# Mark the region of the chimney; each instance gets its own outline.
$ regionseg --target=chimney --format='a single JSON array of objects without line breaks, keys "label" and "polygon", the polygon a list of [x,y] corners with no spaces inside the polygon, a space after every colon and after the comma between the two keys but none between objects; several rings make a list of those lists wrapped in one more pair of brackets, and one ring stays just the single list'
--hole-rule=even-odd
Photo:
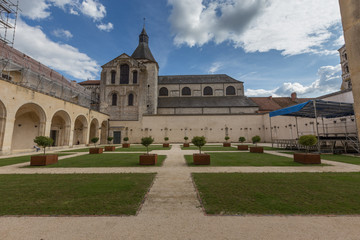
[{"label": "chimney", "polygon": [[292,92],[294,93],[291,93],[291,99],[292,101],[296,101],[297,97],[297,93],[296,92]]}]

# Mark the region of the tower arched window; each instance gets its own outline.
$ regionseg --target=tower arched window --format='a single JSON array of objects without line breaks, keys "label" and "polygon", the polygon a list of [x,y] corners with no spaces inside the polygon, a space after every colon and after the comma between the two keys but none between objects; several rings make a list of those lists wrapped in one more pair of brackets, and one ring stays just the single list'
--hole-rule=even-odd
[{"label": "tower arched window", "polygon": [[128,97],[128,106],[133,106],[134,104],[134,95],[133,94],[129,94]]},{"label": "tower arched window", "polygon": [[207,86],[208,87],[205,87],[203,91],[203,95],[213,95],[213,89],[211,87]]},{"label": "tower arched window", "polygon": [[184,87],[182,90],[182,95],[185,96],[190,96],[191,94],[191,89],[188,87]]},{"label": "tower arched window", "polygon": [[129,84],[129,65],[125,64],[122,64],[120,67],[120,84]]},{"label": "tower arched window", "polygon": [[117,106],[117,94],[115,93],[113,94],[112,95],[112,106]]},{"label": "tower arched window", "polygon": [[168,96],[168,89],[164,87],[163,87],[161,88],[160,88],[159,92],[159,96]]},{"label": "tower arched window", "polygon": [[236,91],[234,87],[232,86],[228,86],[226,89],[226,95],[236,95]]},{"label": "tower arched window", "polygon": [[137,80],[138,76],[138,72],[136,71],[134,71],[133,74],[133,84],[137,84],[138,78]]},{"label": "tower arched window", "polygon": [[116,71],[111,71],[111,84],[115,84],[116,75]]}]

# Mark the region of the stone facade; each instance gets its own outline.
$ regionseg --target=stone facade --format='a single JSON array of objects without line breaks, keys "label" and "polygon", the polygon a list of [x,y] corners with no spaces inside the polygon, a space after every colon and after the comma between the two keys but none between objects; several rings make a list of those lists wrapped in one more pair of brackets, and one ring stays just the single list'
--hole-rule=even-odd
[{"label": "stone facade", "polygon": [[346,49],[346,45],[344,45],[338,50],[339,52],[340,58],[340,62],[342,69],[342,81],[341,90],[351,89],[352,87],[351,79],[350,74],[348,59],[348,57]]}]

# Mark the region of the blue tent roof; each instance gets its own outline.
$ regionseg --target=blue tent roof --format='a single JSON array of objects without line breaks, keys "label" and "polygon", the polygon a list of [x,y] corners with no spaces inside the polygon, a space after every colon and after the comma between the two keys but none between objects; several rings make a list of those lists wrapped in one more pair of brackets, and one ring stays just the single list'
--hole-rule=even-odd
[{"label": "blue tent roof", "polygon": [[[353,104],[349,103],[336,102],[319,100],[310,100],[310,101],[289,107],[277,110],[269,113],[269,116],[272,117],[283,115],[288,116],[294,116],[312,118],[320,117],[329,118],[333,118],[347,116],[354,115]],[[316,108],[316,115],[315,112],[315,106]]]}]

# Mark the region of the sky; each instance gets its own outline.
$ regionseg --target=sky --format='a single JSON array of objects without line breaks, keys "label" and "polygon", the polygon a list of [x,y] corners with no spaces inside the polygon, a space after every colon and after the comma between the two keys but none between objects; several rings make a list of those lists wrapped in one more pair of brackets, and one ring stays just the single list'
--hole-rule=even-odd
[{"label": "sky", "polygon": [[314,97],[340,90],[341,82],[341,70],[338,50],[344,43],[338,0],[192,0],[28,0],[19,0],[20,8],[16,27],[14,47],[62,74],[69,79],[79,81],[100,79],[101,66],[125,52],[130,56],[138,45],[138,37],[145,21],[146,30],[149,36],[149,46],[160,67],[159,75],[225,74],[244,82],[246,96],[289,96],[293,92],[297,92],[299,97]]}]

